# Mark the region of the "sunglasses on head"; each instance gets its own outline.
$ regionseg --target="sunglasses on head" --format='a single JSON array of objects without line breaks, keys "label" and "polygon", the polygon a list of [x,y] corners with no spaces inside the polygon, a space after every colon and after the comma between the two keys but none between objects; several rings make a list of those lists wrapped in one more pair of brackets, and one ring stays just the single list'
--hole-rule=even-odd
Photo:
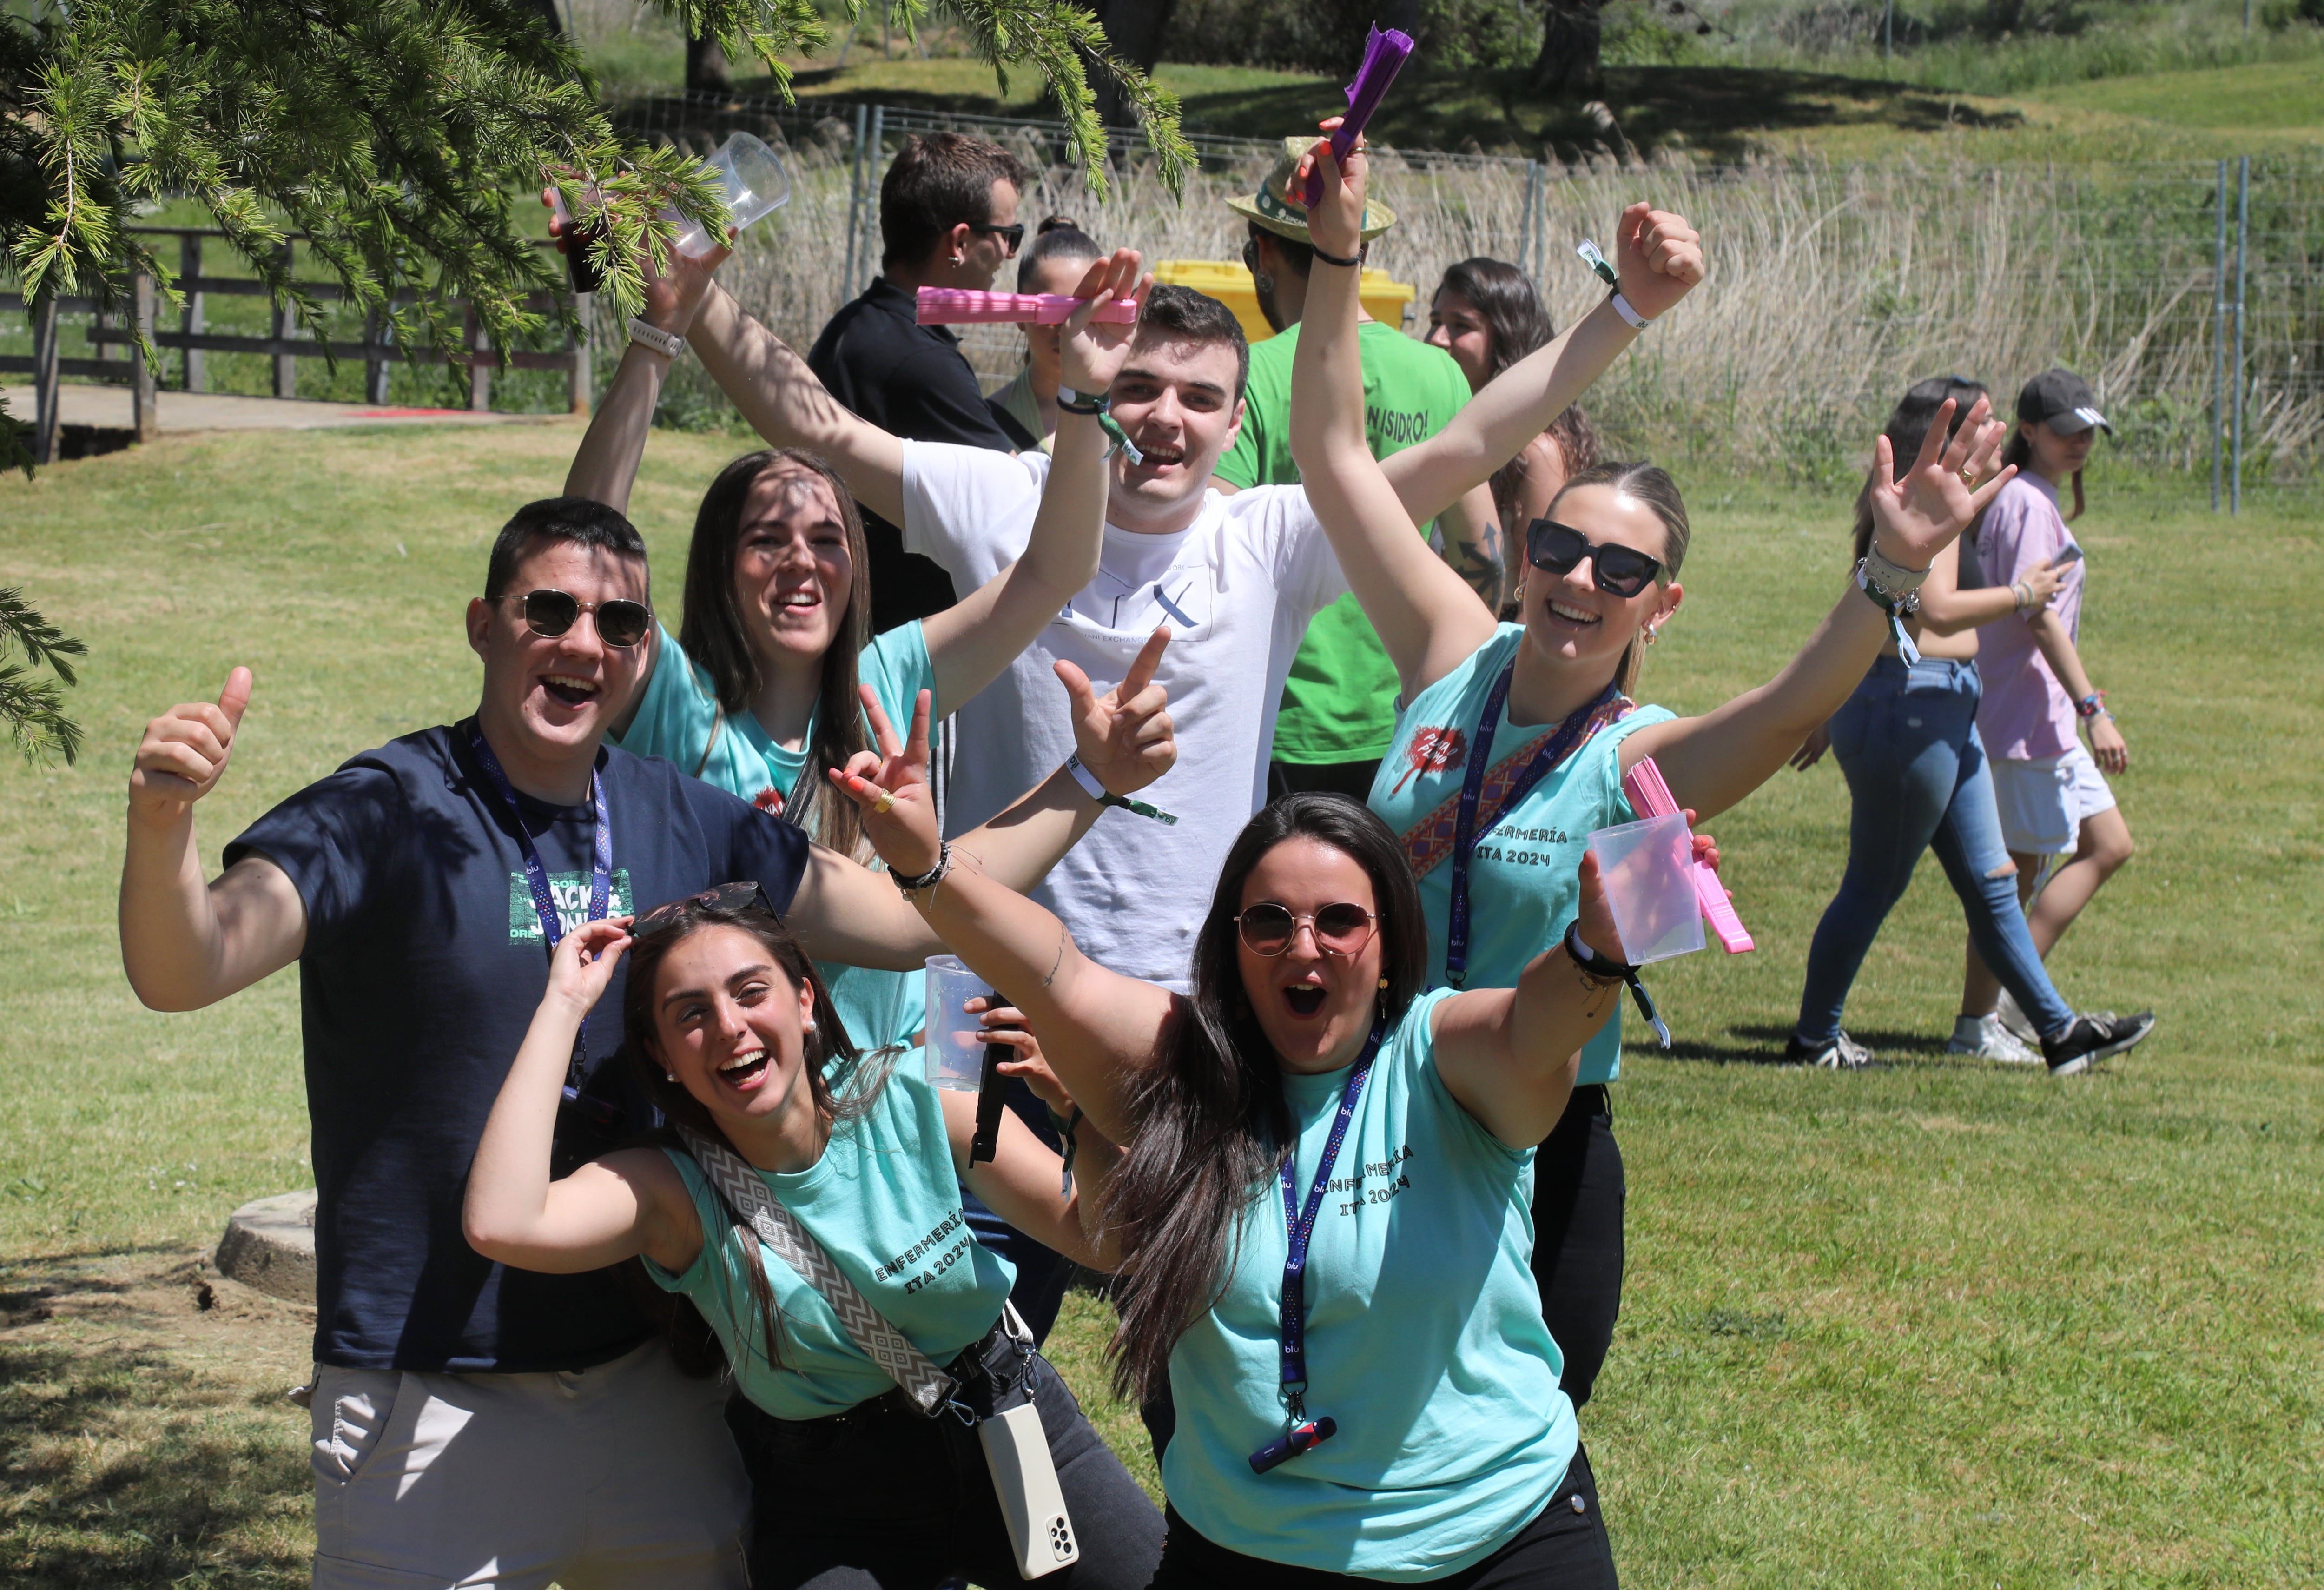
[{"label": "sunglasses on head", "polygon": [[755,906],[771,916],[775,914],[761,883],[753,881],[740,881],[726,883],[659,905],[636,920],[631,931],[635,939],[677,926],[688,913],[706,911],[733,913]]},{"label": "sunglasses on head", "polygon": [[969,227],[973,232],[996,237],[1001,240],[1008,256],[1014,257],[1018,253],[1027,228],[1022,223],[1003,226],[973,224]]},{"label": "sunglasses on head", "polygon": [[1241,941],[1250,951],[1264,956],[1278,956],[1288,951],[1302,924],[1309,927],[1320,952],[1337,956],[1351,956],[1360,950],[1372,936],[1375,920],[1372,912],[1349,901],[1325,905],[1312,914],[1296,914],[1280,903],[1269,901],[1249,907],[1235,919]]},{"label": "sunglasses on head", "polygon": [[651,610],[643,603],[619,598],[599,603],[586,603],[566,592],[552,588],[541,588],[521,594],[509,593],[494,600],[521,602],[526,624],[535,634],[548,639],[565,636],[583,612],[593,614],[600,639],[608,645],[627,649],[644,641],[652,620]]},{"label": "sunglasses on head", "polygon": [[1526,556],[1531,566],[1561,576],[1570,573],[1585,557],[1591,559],[1596,586],[1602,591],[1625,598],[1636,596],[1658,577],[1663,568],[1659,560],[1628,547],[1612,543],[1593,544],[1576,529],[1543,517],[1533,522],[1527,532]]}]

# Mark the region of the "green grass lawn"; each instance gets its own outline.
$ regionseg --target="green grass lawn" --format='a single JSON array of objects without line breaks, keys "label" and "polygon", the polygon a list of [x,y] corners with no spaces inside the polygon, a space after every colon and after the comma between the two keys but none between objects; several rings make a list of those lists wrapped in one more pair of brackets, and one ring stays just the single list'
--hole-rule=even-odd
[{"label": "green grass lawn", "polygon": [[[1846,801],[1836,769],[1788,773],[1714,826],[1757,953],[1701,956],[1657,969],[1655,988],[1681,1040],[1675,1058],[1632,1049],[1615,1097],[1632,1188],[1624,1323],[1584,1423],[1626,1576],[1637,1585],[2292,1585],[2324,1578],[2324,984],[2310,901],[2324,872],[2324,805],[2308,750],[2319,738],[2319,539],[2311,509],[2218,518],[2162,494],[2110,495],[2100,467],[2081,531],[2093,568],[2084,652],[2122,718],[2134,763],[2117,788],[2141,853],[2058,951],[2056,975],[2076,1003],[2163,1012],[2158,1035],[2134,1056],[2075,1083],[1945,1058],[1963,934],[1938,869],[1926,865],[1868,960],[1848,1020],[1893,1065],[1860,1077],[1787,1071],[1771,1064],[1794,1013],[1805,944],[1843,862]],[[303,1370],[302,1324],[189,1270],[238,1202],[309,1182],[293,971],[204,1013],[144,1012],[120,976],[113,911],[126,759],[145,718],[250,663],[258,683],[232,772],[198,819],[206,857],[269,804],[363,748],[471,706],[477,674],[458,627],[492,533],[513,504],[557,490],[576,429],[562,422],[494,430],[185,437],[0,483],[0,570],[93,651],[73,700],[91,739],[77,768],[0,767],[0,1577],[23,1585],[301,1583],[306,1417],[279,1395]],[[1802,637],[1840,579],[1842,502],[1696,478],[1689,601],[1646,676],[1647,693],[1683,711],[1765,677]],[[696,497],[737,439],[657,433],[635,504],[672,605]],[[1098,1306],[1080,1302],[1057,1337],[1059,1359],[1126,1456],[1143,1463],[1134,1415],[1102,1399]]]},{"label": "green grass lawn", "polygon": [[2209,129],[2267,129],[2298,133],[2312,139],[2324,139],[2324,63],[2310,60],[2100,79],[2037,91],[2028,97],[2051,105],[2106,111],[2160,123]]}]

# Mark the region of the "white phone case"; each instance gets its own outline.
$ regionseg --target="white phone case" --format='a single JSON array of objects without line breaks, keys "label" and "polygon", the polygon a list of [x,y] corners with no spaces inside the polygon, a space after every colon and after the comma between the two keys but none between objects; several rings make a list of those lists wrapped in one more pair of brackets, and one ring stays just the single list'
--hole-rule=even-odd
[{"label": "white phone case", "polygon": [[984,1420],[976,1427],[1022,1577],[1030,1581],[1077,1562],[1079,1552],[1038,1408],[1028,1401]]}]

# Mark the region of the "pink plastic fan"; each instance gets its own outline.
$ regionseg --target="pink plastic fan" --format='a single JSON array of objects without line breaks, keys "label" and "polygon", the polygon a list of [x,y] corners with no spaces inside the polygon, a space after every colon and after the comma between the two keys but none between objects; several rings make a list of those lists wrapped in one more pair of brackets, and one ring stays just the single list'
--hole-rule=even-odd
[{"label": "pink plastic fan", "polygon": [[[917,322],[923,325],[953,324],[1025,324],[1062,325],[1084,300],[1071,295],[1012,293],[921,287],[917,290]],[[1137,320],[1138,306],[1134,299],[1118,299],[1100,308],[1094,319],[1104,323],[1130,324]]]},{"label": "pink plastic fan", "polygon": [[[1733,907],[1731,897],[1711,867],[1691,861],[1697,898],[1702,912],[1727,953],[1735,954],[1751,951],[1756,946]],[[1641,818],[1670,815],[1681,810],[1651,757],[1642,759],[1624,776],[1624,790]]]}]

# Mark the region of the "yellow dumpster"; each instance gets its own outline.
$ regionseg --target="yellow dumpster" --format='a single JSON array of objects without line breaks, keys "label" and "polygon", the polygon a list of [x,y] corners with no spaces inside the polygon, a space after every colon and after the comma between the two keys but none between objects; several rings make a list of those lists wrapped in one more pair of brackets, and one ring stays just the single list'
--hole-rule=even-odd
[{"label": "yellow dumpster", "polygon": [[[1182,260],[1159,262],[1153,270],[1157,283],[1185,286],[1221,300],[1233,311],[1250,343],[1264,341],[1274,334],[1259,308],[1253,279],[1249,270],[1239,262]],[[1360,298],[1365,310],[1376,319],[1403,329],[1417,295],[1415,285],[1393,281],[1387,272],[1367,268],[1360,273]]]}]

